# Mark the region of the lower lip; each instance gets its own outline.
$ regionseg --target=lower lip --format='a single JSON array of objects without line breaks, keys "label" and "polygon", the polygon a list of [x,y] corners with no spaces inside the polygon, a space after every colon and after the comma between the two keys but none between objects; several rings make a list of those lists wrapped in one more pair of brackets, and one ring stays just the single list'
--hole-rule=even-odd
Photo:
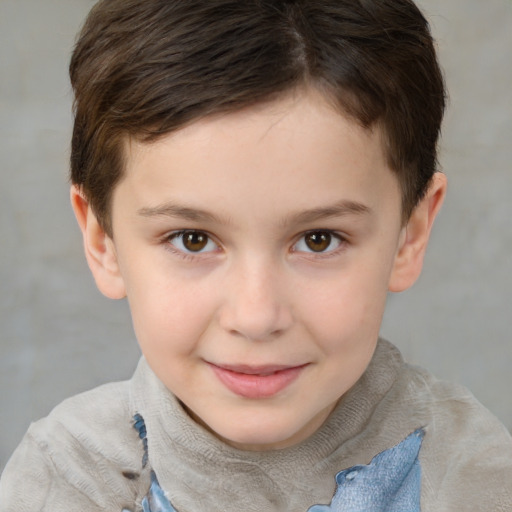
[{"label": "lower lip", "polygon": [[268,398],[278,394],[286,388],[297,379],[301,372],[305,369],[306,365],[284,369],[276,372],[270,375],[256,375],[240,373],[222,368],[211,364],[211,368],[221,382],[232,392],[244,398],[257,399]]}]

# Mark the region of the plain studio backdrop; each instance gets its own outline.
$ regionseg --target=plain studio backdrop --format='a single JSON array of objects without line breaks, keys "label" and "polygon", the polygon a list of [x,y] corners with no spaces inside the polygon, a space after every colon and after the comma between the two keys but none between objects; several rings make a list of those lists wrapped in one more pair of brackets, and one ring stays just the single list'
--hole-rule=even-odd
[{"label": "plain studio backdrop", "polygon": [[[67,176],[71,125],[71,97],[67,67],[75,35],[94,0],[0,0],[0,441],[0,471],[31,422],[47,414],[62,399],[108,381],[129,378],[139,357],[126,302],[107,301],[96,289],[83,256],[81,238],[69,205]],[[512,296],[512,0],[420,0],[420,4],[431,21],[451,99],[444,126],[440,162],[450,181],[447,200],[435,227],[422,278],[408,293],[390,296],[382,334],[399,346],[408,360],[426,367],[441,377],[463,383],[511,429],[512,425],[512,342],[511,338]]]}]

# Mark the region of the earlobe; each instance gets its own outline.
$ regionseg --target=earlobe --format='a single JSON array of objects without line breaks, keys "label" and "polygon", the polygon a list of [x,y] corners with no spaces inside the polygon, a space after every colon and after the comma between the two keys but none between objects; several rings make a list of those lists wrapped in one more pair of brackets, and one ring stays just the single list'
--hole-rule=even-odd
[{"label": "earlobe", "polygon": [[72,185],[70,193],[71,203],[78,223],[82,233],[85,253],[88,264],[96,282],[98,288],[107,298],[116,299],[124,298],[126,294],[124,282],[119,269],[115,247],[111,238],[105,233],[92,210],[88,201],[78,186]]},{"label": "earlobe", "polygon": [[400,236],[400,240],[389,283],[389,292],[401,292],[411,287],[420,275],[429,238],[434,221],[441,208],[446,193],[447,181],[444,174],[436,172],[425,196],[414,209]]}]

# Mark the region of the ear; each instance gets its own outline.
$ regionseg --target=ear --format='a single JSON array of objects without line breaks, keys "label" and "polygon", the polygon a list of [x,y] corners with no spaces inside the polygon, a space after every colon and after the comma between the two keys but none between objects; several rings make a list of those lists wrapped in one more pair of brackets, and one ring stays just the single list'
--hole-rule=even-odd
[{"label": "ear", "polygon": [[436,172],[433,177],[427,193],[413,211],[406,225],[401,232],[399,245],[389,283],[389,292],[401,292],[412,286],[422,271],[423,261],[431,231],[434,221],[442,205],[446,193],[447,181],[444,174]]},{"label": "ear", "polygon": [[77,220],[83,236],[84,248],[87,261],[96,282],[98,289],[107,297],[113,299],[120,299],[126,296],[124,282],[119,269],[115,247],[112,239],[104,232],[90,206],[88,201],[78,186],[72,185],[70,193],[71,203]]}]

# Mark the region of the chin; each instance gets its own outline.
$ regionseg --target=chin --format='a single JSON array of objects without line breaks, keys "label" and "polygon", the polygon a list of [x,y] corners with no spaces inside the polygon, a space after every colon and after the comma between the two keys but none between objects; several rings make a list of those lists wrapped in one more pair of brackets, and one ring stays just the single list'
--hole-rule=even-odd
[{"label": "chin", "polygon": [[286,424],[279,424],[273,421],[271,423],[262,421],[242,424],[241,419],[215,431],[210,430],[219,438],[229,445],[242,450],[251,451],[264,451],[281,449],[297,444],[310,435],[304,431],[306,427]]},{"label": "chin", "polygon": [[248,451],[266,451],[282,449],[295,444],[285,436],[278,436],[274,433],[268,436],[262,436],[260,431],[258,433],[252,436],[237,436],[233,439],[234,436],[220,438],[227,444],[238,449]]}]

